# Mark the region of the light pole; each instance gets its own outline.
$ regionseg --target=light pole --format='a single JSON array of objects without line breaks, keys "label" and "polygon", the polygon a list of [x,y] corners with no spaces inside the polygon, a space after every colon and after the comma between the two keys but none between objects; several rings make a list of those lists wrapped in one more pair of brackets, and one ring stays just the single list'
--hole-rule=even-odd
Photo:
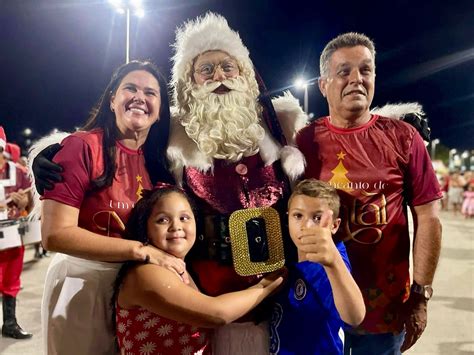
[{"label": "light pole", "polygon": [[140,18],[144,16],[144,11],[142,7],[142,0],[109,0],[109,2],[116,10],[120,14],[126,14],[126,46],[125,51],[126,49],[125,59],[127,64],[130,60],[130,19],[131,11],[133,11],[134,15]]},{"label": "light pole", "polygon": [[469,152],[467,150],[463,152],[461,156],[461,171],[463,171],[463,172],[467,170],[467,165],[466,161],[469,156]]},{"label": "light pole", "polygon": [[448,167],[449,171],[453,171],[454,169],[454,160],[453,158],[457,151],[456,149],[451,149],[450,151],[449,149],[448,163]]},{"label": "light pole", "polygon": [[434,160],[435,160],[436,149],[436,145],[440,143],[440,140],[438,139],[433,139],[431,142],[431,159]]},{"label": "light pole", "polygon": [[32,142],[32,140],[31,140],[33,132],[31,128],[27,127],[21,132],[21,133],[24,138],[24,144],[26,149],[27,149],[31,146]]},{"label": "light pole", "polygon": [[308,113],[308,84],[305,79],[301,78],[299,78],[295,80],[294,84],[297,88],[302,89],[304,89],[304,111],[307,115]]},{"label": "light pole", "polygon": [[295,80],[294,84],[297,88],[304,89],[304,111],[307,115],[308,113],[308,88],[309,82],[302,78],[299,78]]}]

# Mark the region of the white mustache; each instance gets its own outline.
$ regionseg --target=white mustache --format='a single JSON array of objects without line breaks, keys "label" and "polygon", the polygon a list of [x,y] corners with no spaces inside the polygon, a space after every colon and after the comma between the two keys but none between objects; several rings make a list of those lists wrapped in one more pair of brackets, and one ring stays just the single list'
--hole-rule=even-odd
[{"label": "white mustache", "polygon": [[245,92],[248,86],[247,86],[243,77],[240,76],[235,78],[230,78],[223,81],[213,81],[205,83],[200,86],[195,86],[193,92],[193,96],[199,99],[205,98],[206,97],[213,92],[222,85],[223,85],[229,89],[234,91]]}]

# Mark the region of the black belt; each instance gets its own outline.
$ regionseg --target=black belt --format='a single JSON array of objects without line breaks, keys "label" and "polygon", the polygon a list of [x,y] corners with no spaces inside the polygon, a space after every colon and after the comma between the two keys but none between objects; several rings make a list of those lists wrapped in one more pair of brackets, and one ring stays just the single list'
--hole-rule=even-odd
[{"label": "black belt", "polygon": [[228,224],[229,216],[219,214],[217,215],[208,215],[203,218],[203,221],[199,227],[198,236],[195,244],[192,249],[190,254],[191,258],[205,260],[214,260],[224,265],[232,265],[232,253],[231,249],[229,228]]}]

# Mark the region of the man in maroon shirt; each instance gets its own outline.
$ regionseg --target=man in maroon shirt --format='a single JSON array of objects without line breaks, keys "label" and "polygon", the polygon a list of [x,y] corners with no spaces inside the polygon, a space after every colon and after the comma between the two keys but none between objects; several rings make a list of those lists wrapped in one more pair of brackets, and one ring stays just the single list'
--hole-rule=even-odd
[{"label": "man in maroon shirt", "polygon": [[[330,115],[314,122],[300,131],[297,137],[297,145],[305,156],[307,163],[305,177],[327,181],[337,188],[342,201],[341,212],[342,222],[337,236],[345,242],[355,278],[364,296],[367,314],[362,324],[357,328],[346,331],[345,354],[397,354],[411,347],[424,331],[427,321],[427,302],[432,294],[432,283],[440,252],[441,228],[438,216],[438,200],[441,194],[431,163],[421,137],[413,127],[401,121],[372,114],[369,109],[374,95],[375,79],[375,50],[373,42],[363,34],[346,33],[330,41],[321,54],[320,63],[321,76],[319,83],[320,90],[328,102]],[[415,222],[413,256],[414,264],[413,281],[410,292],[409,262],[410,242],[408,231],[407,205],[411,209]]]}]

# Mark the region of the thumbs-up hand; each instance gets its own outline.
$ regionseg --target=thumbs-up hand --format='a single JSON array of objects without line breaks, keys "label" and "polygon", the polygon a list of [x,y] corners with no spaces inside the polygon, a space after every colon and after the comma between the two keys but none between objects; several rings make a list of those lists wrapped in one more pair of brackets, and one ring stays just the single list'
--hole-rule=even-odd
[{"label": "thumbs-up hand", "polygon": [[319,225],[314,225],[303,228],[299,236],[300,242],[300,252],[306,253],[306,260],[322,264],[324,266],[330,266],[334,265],[335,259],[339,254],[332,237],[333,221],[333,213],[331,210],[327,210],[322,213]]}]

